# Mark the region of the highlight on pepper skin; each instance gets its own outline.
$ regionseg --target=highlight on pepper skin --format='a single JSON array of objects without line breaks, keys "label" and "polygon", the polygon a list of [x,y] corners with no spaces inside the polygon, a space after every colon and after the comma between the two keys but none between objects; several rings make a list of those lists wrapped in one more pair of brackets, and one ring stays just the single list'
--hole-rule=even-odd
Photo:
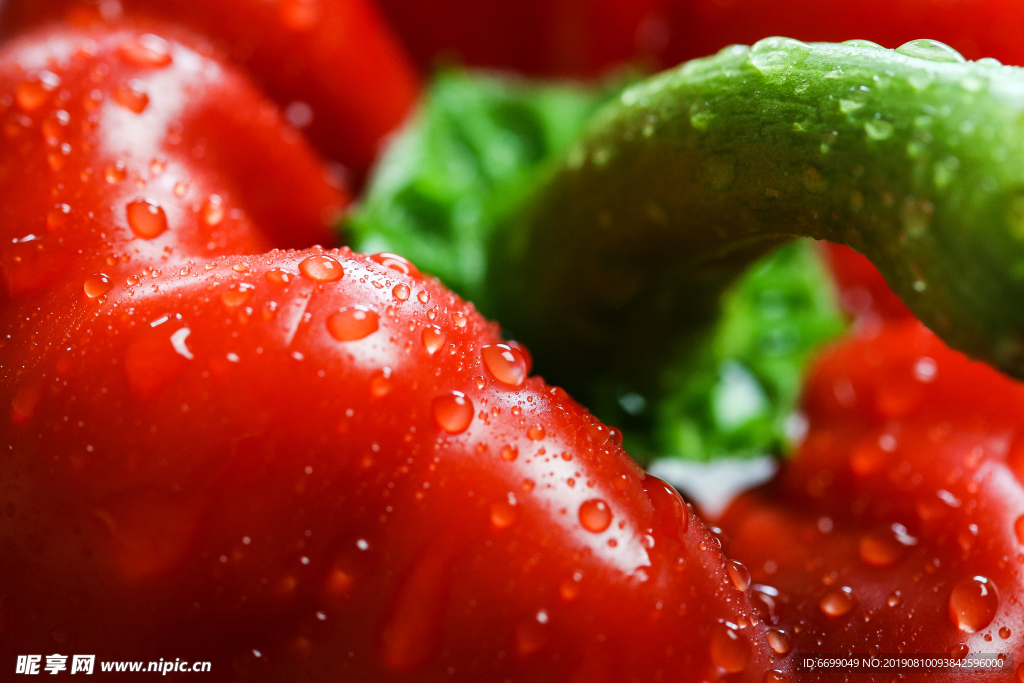
[{"label": "highlight on pepper skin", "polygon": [[0,35],[14,36],[37,27],[64,20],[78,27],[130,27],[197,44],[203,52],[239,64],[282,109],[291,124],[302,131],[325,157],[340,163],[359,180],[372,163],[382,139],[401,123],[412,107],[418,94],[419,76],[371,0],[219,0],[195,3],[190,0],[118,0],[114,3],[97,0],[9,0],[0,5]]}]

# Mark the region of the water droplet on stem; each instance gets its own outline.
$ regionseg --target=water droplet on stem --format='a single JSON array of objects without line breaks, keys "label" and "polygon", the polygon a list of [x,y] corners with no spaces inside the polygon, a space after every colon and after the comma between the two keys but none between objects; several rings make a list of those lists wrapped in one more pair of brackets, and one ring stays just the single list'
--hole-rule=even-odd
[{"label": "water droplet on stem", "polygon": [[957,51],[951,47],[939,41],[928,39],[916,39],[899,46],[895,51],[906,56],[937,62],[965,62],[964,57]]}]

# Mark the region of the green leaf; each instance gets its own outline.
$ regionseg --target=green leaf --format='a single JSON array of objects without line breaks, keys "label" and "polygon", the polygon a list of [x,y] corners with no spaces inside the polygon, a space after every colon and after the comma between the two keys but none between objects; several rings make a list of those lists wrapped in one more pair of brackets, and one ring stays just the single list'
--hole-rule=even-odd
[{"label": "green leaf", "polygon": [[398,252],[412,261],[423,271],[437,276],[455,291],[484,307],[486,299],[487,246],[496,226],[523,203],[533,188],[580,134],[594,112],[619,92],[620,88],[530,82],[509,77],[453,71],[438,76],[411,122],[400,132],[379,162],[363,201],[346,220],[347,242],[361,252]]},{"label": "green leaf", "polygon": [[834,288],[814,243],[804,240],[787,244],[755,263],[724,295],[722,313],[710,338],[688,357],[684,357],[664,373],[665,398],[655,412],[656,450],[661,454],[704,460],[724,455],[757,455],[783,452],[801,432],[802,418],[796,411],[804,374],[817,348],[844,332],[847,323],[837,304]]}]

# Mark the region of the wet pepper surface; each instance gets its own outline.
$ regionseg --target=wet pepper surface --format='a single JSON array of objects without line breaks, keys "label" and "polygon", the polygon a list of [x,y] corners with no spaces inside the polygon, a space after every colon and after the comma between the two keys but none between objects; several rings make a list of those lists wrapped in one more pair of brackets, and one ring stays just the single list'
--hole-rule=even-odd
[{"label": "wet pepper surface", "polygon": [[[1024,448],[1020,445],[1021,385],[949,349],[915,319],[906,318],[857,337],[830,351],[817,365],[804,396],[810,430],[796,457],[772,485],[736,500],[722,521],[735,556],[750,568],[753,581],[771,586],[769,619],[776,627],[768,642],[783,660],[791,651],[833,653],[945,653],[961,658],[969,652],[1020,652],[1020,591],[1024,546]],[[930,674],[929,680],[960,680],[964,673]]]},{"label": "wet pepper surface", "polygon": [[217,679],[622,681],[674,679],[780,681],[816,677],[795,671],[794,652],[1019,652],[1024,450],[1016,433],[1024,397],[1020,385],[948,348],[912,318],[864,305],[858,335],[824,355],[806,391],[807,434],[797,457],[775,483],[736,502],[723,521],[724,535],[706,526],[669,486],[641,472],[619,445],[621,437],[559,390],[530,375],[530,354],[401,256],[299,247],[328,238],[324,227],[347,202],[294,130],[231,68],[172,39],[128,28],[49,32],[12,42],[0,55],[4,147],[0,148],[0,261],[6,293],[0,308],[0,401],[9,408],[4,429],[0,626],[6,655],[35,651],[40,643],[116,657],[154,659],[167,653],[218,661]]},{"label": "wet pepper surface", "polygon": [[329,159],[341,163],[358,178],[366,171],[375,157],[382,138],[401,123],[416,101],[420,78],[373,3],[367,0],[222,0],[198,3],[187,0],[127,0],[123,2],[100,2],[92,0],[15,0],[0,7],[0,33],[10,37],[47,23],[65,20],[82,28],[123,27],[127,25],[180,39],[205,53],[242,66],[268,96],[281,106],[290,120]]}]

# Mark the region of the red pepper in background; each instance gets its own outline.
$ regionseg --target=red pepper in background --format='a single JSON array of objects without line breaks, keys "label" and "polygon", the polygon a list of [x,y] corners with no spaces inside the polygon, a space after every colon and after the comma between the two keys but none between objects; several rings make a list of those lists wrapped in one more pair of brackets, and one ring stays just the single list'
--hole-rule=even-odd
[{"label": "red pepper in background", "polygon": [[968,59],[992,57],[1009,64],[1024,64],[1024,14],[1016,0],[903,0],[888,2],[879,0],[820,3],[811,0],[666,0],[665,17],[673,32],[664,54],[669,64],[711,53],[729,44],[750,44],[767,36],[782,35],[802,40],[836,42],[857,38],[871,40],[891,49],[914,39],[928,38],[947,43]]},{"label": "red pepper in background", "polygon": [[[732,554],[747,565],[755,582],[773,586],[771,620],[776,631],[768,640],[783,662],[792,652],[948,654],[960,659],[970,652],[1020,653],[1024,644],[1024,604],[1020,601],[1024,569],[1024,386],[948,348],[917,321],[906,317],[849,339],[824,355],[811,376],[803,401],[811,425],[805,441],[779,478],[761,490],[744,495],[731,506],[721,523],[732,542]],[[967,673],[953,671],[917,675],[928,681],[960,681]],[[828,673],[804,674],[800,680],[832,680]]]},{"label": "red pepper in background", "polygon": [[[391,679],[414,670],[419,680],[502,679],[594,681],[736,674],[740,680],[786,681],[794,651],[943,651],[1022,650],[1020,588],[1024,532],[1024,451],[1017,426],[1024,403],[1020,385],[949,350],[895,305],[864,262],[832,249],[849,306],[891,321],[867,326],[820,361],[806,394],[810,430],[798,456],[776,482],[737,501],[723,521],[741,566],[722,555],[719,542],[664,484],[639,472],[606,428],[558,390],[528,377],[528,359],[467,305],[399,257],[316,250],[247,256],[274,245],[297,246],[325,238],[324,222],[345,204],[294,131],[231,70],[183,45],[132,29],[31,35],[0,53],[0,114],[7,143],[0,148],[0,261],[7,293],[0,307],[0,404],[11,406],[4,443],[0,624],[5,655],[34,651],[42,642],[132,659],[183,654],[233,662],[226,676]],[[609,35],[609,54],[626,52],[644,7],[610,6],[581,35]],[[603,53],[565,41],[560,54],[521,62],[540,71],[589,72],[605,64]],[[845,35],[799,35],[824,14],[777,14],[800,37],[887,37],[856,30],[858,23],[825,13]],[[750,8],[699,9],[738,32],[771,30]],[[968,37],[989,35],[979,22],[960,21],[961,39],[932,33],[971,54]],[[646,37],[673,55],[673,35],[648,23]],[[286,4],[315,32],[306,12],[326,5]],[[984,24],[1014,34],[1010,16],[1000,27],[990,13]],[[654,19],[682,26],[668,6]],[[559,5],[538,26],[558,26]],[[1014,47],[991,37],[992,50]]]},{"label": "red pepper in background", "polygon": [[868,39],[892,48],[917,38],[931,38],[950,44],[967,58],[994,57],[1010,64],[1024,63],[1024,16],[1018,3],[1010,0],[902,0],[898,2],[816,2],[812,0],[596,0],[567,0],[516,2],[508,0],[480,3],[463,0],[444,0],[427,4],[413,0],[380,0],[382,7],[417,61],[428,69],[437,59],[457,57],[469,65],[516,69],[531,75],[594,76],[631,59],[660,68],[713,53],[729,44],[751,44],[767,36],[780,35],[808,41],[840,41],[855,38]]},{"label": "red pepper in background", "polygon": [[290,122],[302,129],[325,156],[347,165],[359,178],[375,158],[381,138],[400,124],[417,98],[419,86],[415,71],[371,0],[219,0],[207,3],[188,0],[127,0],[111,2],[92,0],[10,0],[4,3],[0,15],[0,30],[9,36],[44,22],[67,18],[82,26],[109,21],[120,24],[126,21],[143,29],[159,26],[159,31],[193,43],[186,30],[202,35],[201,50],[244,65],[271,97],[283,107]]},{"label": "red pepper in background", "polygon": [[216,678],[390,680],[415,670],[417,680],[609,681],[742,671],[741,680],[760,681],[771,660],[763,625],[754,615],[742,569],[727,563],[718,541],[668,486],[640,471],[619,446],[619,437],[560,391],[529,375],[529,358],[515,343],[503,346],[497,327],[400,257],[318,249],[243,255],[270,245],[316,239],[323,208],[338,200],[299,139],[230,69],[177,43],[135,30],[56,30],[27,36],[0,51],[0,91],[6,104],[0,199],[8,297],[0,308],[0,405],[10,406],[3,431],[0,628],[4,662],[37,649],[96,653],[101,660],[172,657],[215,661]]},{"label": "red pepper in background", "polygon": [[434,68],[439,60],[456,60],[471,66],[513,69],[532,75],[593,76],[639,56],[653,66],[668,44],[670,33],[664,17],[665,0],[537,0],[482,2],[460,0],[426,3],[409,0],[381,0],[381,6],[412,55],[426,69]]}]

